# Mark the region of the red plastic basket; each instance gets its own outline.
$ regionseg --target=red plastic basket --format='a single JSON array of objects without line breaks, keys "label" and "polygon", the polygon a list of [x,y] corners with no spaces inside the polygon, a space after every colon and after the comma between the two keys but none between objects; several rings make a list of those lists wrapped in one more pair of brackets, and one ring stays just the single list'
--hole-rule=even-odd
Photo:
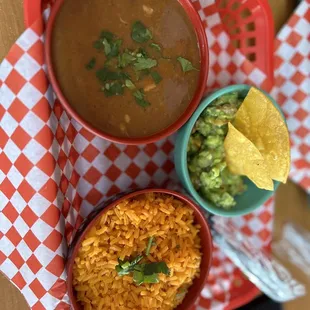
[{"label": "red plastic basket", "polygon": [[[272,15],[267,0],[215,0],[214,11],[209,13],[218,12],[230,38],[234,45],[243,55],[266,75],[270,83],[273,83],[273,50],[274,30]],[[244,284],[238,287],[232,287],[230,303],[224,310],[237,308],[249,302],[259,294],[259,290],[249,281],[244,281]],[[27,27],[41,17],[41,12],[49,4],[53,3],[58,0],[24,0],[24,9],[25,23]],[[243,276],[238,270],[238,274],[234,275],[236,280]]]},{"label": "red plastic basket", "polygon": [[238,48],[246,58],[254,64],[254,66],[260,69],[264,72],[271,82],[273,82],[273,57],[274,25],[272,13],[267,0],[247,0],[243,1],[237,0],[216,0],[217,8],[227,32],[236,48]]}]

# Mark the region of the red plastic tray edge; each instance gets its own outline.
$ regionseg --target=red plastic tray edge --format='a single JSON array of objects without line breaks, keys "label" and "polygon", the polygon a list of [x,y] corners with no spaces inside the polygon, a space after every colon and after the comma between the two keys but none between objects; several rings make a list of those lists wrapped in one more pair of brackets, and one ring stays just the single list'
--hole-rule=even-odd
[{"label": "red plastic tray edge", "polygon": [[[251,302],[252,301],[261,294],[260,290],[257,287],[253,286],[253,288],[247,292],[248,293],[239,296],[230,301],[229,306],[228,304],[225,308],[225,310],[233,310],[243,306]],[[212,266],[211,267],[212,269]]]}]

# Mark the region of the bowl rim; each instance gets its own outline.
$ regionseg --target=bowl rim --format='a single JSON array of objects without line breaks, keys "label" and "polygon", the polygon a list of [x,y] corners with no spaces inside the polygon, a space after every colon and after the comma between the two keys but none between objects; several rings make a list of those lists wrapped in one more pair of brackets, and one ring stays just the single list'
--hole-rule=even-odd
[{"label": "bowl rim", "polygon": [[84,127],[95,135],[112,142],[123,144],[132,145],[148,144],[162,139],[171,135],[184,125],[188,120],[196,109],[200,102],[205,92],[209,69],[209,49],[204,27],[199,15],[190,1],[191,0],[178,0],[189,18],[196,34],[197,38],[197,43],[199,47],[201,66],[197,87],[194,96],[181,116],[176,121],[166,128],[156,133],[146,137],[135,138],[117,137],[102,131],[98,129],[88,122],[73,109],[63,93],[56,77],[53,64],[52,53],[52,35],[56,18],[61,7],[65,0],[58,0],[54,5],[51,12],[47,25],[45,45],[45,56],[47,67],[48,76],[55,93],[60,102],[69,115],[79,122]]},{"label": "bowl rim", "polygon": [[193,127],[201,114],[209,104],[219,97],[225,94],[235,91],[249,91],[250,87],[255,87],[261,91],[271,100],[274,105],[280,112],[285,121],[284,115],[279,106],[271,96],[267,93],[261,89],[255,86],[251,86],[246,84],[235,84],[217,90],[205,98],[189,120],[183,128],[185,127],[184,133],[182,131],[181,150],[180,155],[181,170],[186,183],[186,187],[189,193],[200,206],[207,211],[215,215],[226,217],[233,217],[245,215],[252,212],[264,204],[275,192],[278,188],[280,183],[278,181],[274,181],[274,191],[266,191],[266,194],[254,203],[247,207],[243,209],[225,209],[217,207],[213,204],[200,196],[193,186],[190,178],[187,166],[187,147],[191,133]]},{"label": "bowl rim", "polygon": [[[178,192],[172,190],[159,188],[145,188],[147,189],[135,190],[125,194],[119,198],[120,193],[116,196],[118,197],[101,210],[89,221],[80,234],[76,235],[71,244],[73,248],[67,259],[66,267],[67,273],[67,280],[66,280],[69,298],[74,310],[79,310],[80,307],[75,298],[73,286],[73,271],[74,261],[77,255],[82,242],[86,235],[96,222],[103,214],[111,209],[124,200],[148,193],[158,193],[170,195],[186,203],[190,208],[194,210],[194,217],[199,219],[199,224],[203,225],[200,231],[204,230],[205,234],[205,242],[207,246],[206,252],[208,257],[204,257],[204,260],[208,260],[204,275],[200,273],[199,282],[200,280],[200,285],[193,295],[193,305],[201,292],[208,277],[212,262],[213,247],[211,230],[201,209],[193,200],[187,196]],[[103,202],[97,206],[106,204]],[[87,216],[84,221],[87,221]]]}]

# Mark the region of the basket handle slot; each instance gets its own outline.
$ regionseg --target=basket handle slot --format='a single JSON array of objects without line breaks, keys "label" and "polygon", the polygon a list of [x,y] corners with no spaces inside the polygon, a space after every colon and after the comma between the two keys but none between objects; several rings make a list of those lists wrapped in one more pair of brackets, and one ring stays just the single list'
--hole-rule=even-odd
[{"label": "basket handle slot", "polygon": [[246,58],[267,75],[270,81],[273,82],[273,52],[274,30],[274,25],[271,10],[266,0],[246,0],[242,1],[238,0],[216,0],[217,9],[224,25],[226,31],[230,36],[232,45],[239,50]]}]

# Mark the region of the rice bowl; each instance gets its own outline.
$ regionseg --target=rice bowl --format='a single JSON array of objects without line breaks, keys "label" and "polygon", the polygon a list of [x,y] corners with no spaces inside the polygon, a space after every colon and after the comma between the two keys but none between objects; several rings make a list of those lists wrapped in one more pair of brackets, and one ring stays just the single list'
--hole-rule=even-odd
[{"label": "rice bowl", "polygon": [[164,190],[146,190],[130,194],[115,202],[96,216],[81,235],[70,259],[68,277],[70,297],[75,309],[175,309],[185,309],[195,301],[205,281],[210,264],[211,240],[210,233],[202,214],[188,199],[176,193]]}]

